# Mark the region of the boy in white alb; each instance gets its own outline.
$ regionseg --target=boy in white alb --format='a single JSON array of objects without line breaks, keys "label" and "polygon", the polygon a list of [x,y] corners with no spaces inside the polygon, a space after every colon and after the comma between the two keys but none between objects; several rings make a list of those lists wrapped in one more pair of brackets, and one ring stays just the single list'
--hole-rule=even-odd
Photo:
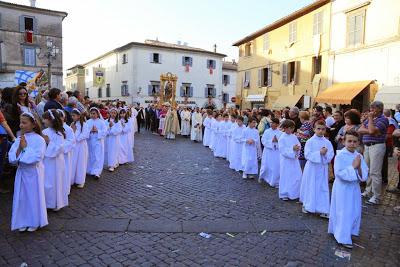
[{"label": "boy in white alb", "polygon": [[255,178],[251,176],[258,174],[258,156],[261,149],[259,135],[259,131],[255,128],[257,123],[256,118],[250,118],[248,126],[244,131],[243,136],[243,142],[244,140],[242,155],[243,174],[242,179]]},{"label": "boy in white alb", "polygon": [[243,117],[239,116],[236,121],[237,125],[235,128],[232,132],[232,142],[230,150],[230,162],[229,166],[230,168],[235,170],[236,171],[243,171],[242,158],[243,143],[245,142],[243,136],[244,131],[246,128],[243,123]]}]

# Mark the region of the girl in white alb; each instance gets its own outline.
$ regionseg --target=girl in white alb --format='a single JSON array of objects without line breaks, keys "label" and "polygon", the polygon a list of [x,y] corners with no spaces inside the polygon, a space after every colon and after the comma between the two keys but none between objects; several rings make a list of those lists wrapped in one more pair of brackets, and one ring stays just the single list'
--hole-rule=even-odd
[{"label": "girl in white alb", "polygon": [[132,128],[132,124],[130,123],[129,116],[128,112],[124,109],[121,109],[119,115],[122,128],[122,132],[120,138],[119,159],[119,164],[123,164],[133,162],[134,160],[133,152],[131,143],[132,141],[131,137],[133,129]]},{"label": "girl in white alb", "polygon": [[113,172],[118,166],[119,153],[120,141],[120,136],[122,132],[122,126],[119,120],[118,112],[116,108],[111,108],[109,112],[109,118],[106,122],[107,126],[106,146],[105,161],[105,165],[109,171]]},{"label": "girl in white alb", "polygon": [[48,224],[45,196],[44,187],[44,171],[43,160],[46,149],[46,144],[40,133],[40,128],[34,116],[30,113],[23,113],[20,118],[21,136],[16,139],[11,148],[8,154],[10,163],[18,164],[15,180],[12,211],[11,230],[27,231],[32,232]]},{"label": "girl in white alb", "polygon": [[83,188],[85,183],[86,175],[88,160],[88,146],[87,141],[89,137],[89,130],[87,125],[85,121],[85,116],[77,109],[73,109],[72,114],[73,123],[71,125],[72,130],[74,131],[76,142],[75,146],[73,150],[72,158],[72,162],[71,185],[76,184],[78,188]]},{"label": "girl in white alb", "polygon": [[47,208],[57,211],[66,206],[68,206],[68,191],[66,187],[65,165],[64,154],[64,144],[65,134],[62,122],[59,113],[55,110],[50,109],[44,113],[42,117],[44,124],[47,128],[42,131],[45,140],[47,144],[44,160],[45,174],[45,188],[46,204]]}]

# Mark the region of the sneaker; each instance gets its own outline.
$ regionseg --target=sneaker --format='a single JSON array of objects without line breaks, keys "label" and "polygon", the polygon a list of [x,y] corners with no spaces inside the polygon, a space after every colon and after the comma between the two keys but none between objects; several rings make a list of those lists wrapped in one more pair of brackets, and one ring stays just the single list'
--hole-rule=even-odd
[{"label": "sneaker", "polygon": [[306,210],[304,206],[302,207],[302,211],[304,214],[308,214],[309,212]]},{"label": "sneaker", "polygon": [[320,217],[325,219],[329,219],[329,215],[325,213],[322,213],[321,212]]},{"label": "sneaker", "polygon": [[77,184],[77,186],[76,187],[80,189],[84,188],[84,184]]},{"label": "sneaker", "polygon": [[365,191],[360,195],[363,197],[369,197],[370,195],[370,193],[366,191]]},{"label": "sneaker", "polygon": [[18,231],[20,232],[24,232],[28,229],[25,227],[23,228],[19,228]]},{"label": "sneaker", "polygon": [[39,228],[35,227],[30,227],[26,230],[29,232],[33,232],[37,230]]},{"label": "sneaker", "polygon": [[379,198],[378,200],[374,195],[373,197],[371,197],[368,201],[367,199],[366,204],[372,205],[376,205],[380,204]]},{"label": "sneaker", "polygon": [[243,179],[247,179],[248,178],[247,174],[243,173],[242,177]]},{"label": "sneaker", "polygon": [[111,166],[108,170],[111,172],[114,172],[115,169],[112,167]]},{"label": "sneaker", "polygon": [[283,197],[285,198],[281,198],[281,200],[286,201],[290,200],[289,199],[288,197]]}]

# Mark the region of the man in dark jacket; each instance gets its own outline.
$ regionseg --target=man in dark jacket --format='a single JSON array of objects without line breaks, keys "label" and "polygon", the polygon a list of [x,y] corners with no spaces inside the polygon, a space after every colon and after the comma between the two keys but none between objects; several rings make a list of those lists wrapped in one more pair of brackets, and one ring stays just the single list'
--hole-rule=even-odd
[{"label": "man in dark jacket", "polygon": [[51,88],[48,94],[49,99],[46,103],[44,107],[44,112],[45,112],[50,109],[63,109],[63,105],[59,102],[61,102],[61,90],[57,88]]},{"label": "man in dark jacket", "polygon": [[138,132],[140,133],[140,130],[143,122],[145,118],[144,115],[143,108],[139,106],[139,107],[136,108],[138,112],[137,116],[136,116]]}]

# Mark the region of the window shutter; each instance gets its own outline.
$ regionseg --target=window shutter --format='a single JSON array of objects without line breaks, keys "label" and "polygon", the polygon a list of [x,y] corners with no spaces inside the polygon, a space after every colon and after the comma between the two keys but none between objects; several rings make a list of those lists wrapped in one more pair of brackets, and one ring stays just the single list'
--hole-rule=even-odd
[{"label": "window shutter", "polygon": [[295,71],[294,80],[296,85],[299,84],[300,78],[300,66],[301,62],[300,61],[296,61],[295,66]]},{"label": "window shutter", "polygon": [[267,86],[270,87],[272,86],[272,66],[270,66],[272,65],[268,66],[268,73],[267,82]]},{"label": "window shutter", "polygon": [[180,97],[184,97],[185,95],[184,89],[185,89],[183,85],[180,87]]},{"label": "window shutter", "polygon": [[20,16],[19,19],[19,26],[20,32],[24,32],[25,30],[25,23],[24,16]]},{"label": "window shutter", "polygon": [[152,84],[148,85],[148,95],[151,96],[152,94],[152,85],[150,85]]},{"label": "window shutter", "polygon": [[206,98],[209,97],[208,92],[208,88],[206,85],[205,90],[205,96]]},{"label": "window shutter", "polygon": [[213,88],[212,93],[212,97],[215,98],[216,97],[216,93],[217,89],[215,88]]},{"label": "window shutter", "polygon": [[38,33],[37,22],[37,18],[35,17],[33,17],[33,31],[36,35]]},{"label": "window shutter", "polygon": [[192,57],[188,58],[190,59],[189,63],[190,62],[189,64],[191,68],[193,65],[193,58]]},{"label": "window shutter", "polygon": [[216,69],[216,62],[217,61],[213,60],[213,69]]},{"label": "window shutter", "polygon": [[228,74],[226,77],[227,79],[226,80],[227,84],[230,84],[230,76]]},{"label": "window shutter", "polygon": [[189,97],[193,97],[193,88],[192,85],[189,89]]},{"label": "window shutter", "polygon": [[161,65],[162,61],[162,54],[159,54],[159,62]]},{"label": "window shutter", "polygon": [[210,65],[210,60],[206,60],[206,68],[209,69],[211,64]]},{"label": "window shutter", "polygon": [[282,63],[282,84],[286,85],[288,84],[287,77],[288,79],[287,74],[287,63]]},{"label": "window shutter", "polygon": [[150,53],[149,58],[149,62],[152,63],[153,63],[153,53]]},{"label": "window shutter", "polygon": [[262,69],[258,69],[258,82],[257,83],[258,87],[262,87]]},{"label": "window shutter", "polygon": [[185,66],[185,56],[182,56],[182,66]]}]

